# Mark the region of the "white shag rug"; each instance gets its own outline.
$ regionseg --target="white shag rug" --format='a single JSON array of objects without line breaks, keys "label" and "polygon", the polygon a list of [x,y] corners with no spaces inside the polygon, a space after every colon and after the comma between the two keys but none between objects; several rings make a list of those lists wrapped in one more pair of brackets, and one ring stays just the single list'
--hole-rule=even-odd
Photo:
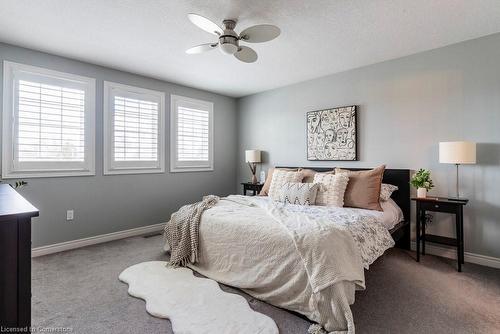
[{"label": "white shag rug", "polygon": [[159,261],[152,261],[134,265],[126,269],[119,275],[119,279],[129,285],[128,293],[133,296],[145,300],[147,312],[156,317],[167,318],[171,321],[174,333],[181,334],[279,334],[278,329],[274,321],[267,316],[252,310],[244,297],[237,294],[228,293],[221,290],[217,282],[213,280],[194,276],[192,270],[187,268],[172,268],[166,266],[167,262]]}]

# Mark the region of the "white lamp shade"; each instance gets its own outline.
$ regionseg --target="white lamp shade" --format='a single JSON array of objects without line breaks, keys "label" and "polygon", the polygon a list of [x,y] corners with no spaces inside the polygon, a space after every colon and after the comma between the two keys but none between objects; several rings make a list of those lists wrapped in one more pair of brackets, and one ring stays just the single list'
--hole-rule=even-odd
[{"label": "white lamp shade", "polygon": [[439,142],[439,163],[462,164],[476,164],[476,143],[472,142],[462,141],[457,141],[455,142]]},{"label": "white lamp shade", "polygon": [[245,160],[246,162],[255,163],[260,163],[261,161],[261,151],[259,150],[246,150],[245,153]]}]

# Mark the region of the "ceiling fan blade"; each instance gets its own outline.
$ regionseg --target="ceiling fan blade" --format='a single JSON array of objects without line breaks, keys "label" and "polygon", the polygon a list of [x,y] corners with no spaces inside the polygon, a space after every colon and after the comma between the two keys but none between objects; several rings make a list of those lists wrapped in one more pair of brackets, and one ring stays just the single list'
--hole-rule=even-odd
[{"label": "ceiling fan blade", "polygon": [[207,44],[203,44],[187,49],[185,52],[188,54],[197,54],[213,50],[218,47],[218,43],[205,43]]},{"label": "ceiling fan blade", "polygon": [[194,24],[200,28],[208,32],[218,36],[222,34],[223,32],[222,28],[221,28],[216,24],[210,20],[200,15],[192,13],[189,13],[188,16],[189,20]]},{"label": "ceiling fan blade", "polygon": [[248,28],[244,30],[240,33],[240,37],[243,41],[251,43],[260,43],[269,41],[279,36],[281,31],[277,26],[264,24],[265,25],[256,25]]},{"label": "ceiling fan blade", "polygon": [[252,49],[248,47],[244,46],[240,46],[239,50],[233,55],[239,60],[246,63],[252,63],[256,61],[258,57],[257,53]]}]

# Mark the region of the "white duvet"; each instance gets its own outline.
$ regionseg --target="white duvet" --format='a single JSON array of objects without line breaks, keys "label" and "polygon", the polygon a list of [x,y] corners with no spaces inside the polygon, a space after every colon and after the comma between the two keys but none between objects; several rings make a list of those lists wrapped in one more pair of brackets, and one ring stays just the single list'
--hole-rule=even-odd
[{"label": "white duvet", "polygon": [[252,296],[274,305],[300,313],[324,327],[328,332],[341,333],[354,333],[354,324],[350,307],[354,302],[355,289],[365,289],[364,270],[386,250],[395,244],[387,229],[377,221],[378,214],[366,210],[309,206],[285,205],[273,202],[266,197],[248,197],[235,195],[224,198],[214,207],[204,212],[200,226],[198,263],[189,266],[204,275],[222,283],[240,288]]}]

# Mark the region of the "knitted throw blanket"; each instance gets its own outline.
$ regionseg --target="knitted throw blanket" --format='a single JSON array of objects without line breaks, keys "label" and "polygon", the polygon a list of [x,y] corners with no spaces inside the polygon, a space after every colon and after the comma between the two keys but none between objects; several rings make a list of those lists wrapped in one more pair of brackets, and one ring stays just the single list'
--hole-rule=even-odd
[{"label": "knitted throw blanket", "polygon": [[166,223],[164,230],[164,235],[170,245],[171,251],[171,255],[169,265],[174,267],[185,266],[189,263],[196,263],[198,259],[199,224],[200,224],[202,213],[206,210],[216,205],[220,198],[213,195],[204,196],[202,201],[196,203],[183,206],[176,212],[171,215],[170,221]]}]

